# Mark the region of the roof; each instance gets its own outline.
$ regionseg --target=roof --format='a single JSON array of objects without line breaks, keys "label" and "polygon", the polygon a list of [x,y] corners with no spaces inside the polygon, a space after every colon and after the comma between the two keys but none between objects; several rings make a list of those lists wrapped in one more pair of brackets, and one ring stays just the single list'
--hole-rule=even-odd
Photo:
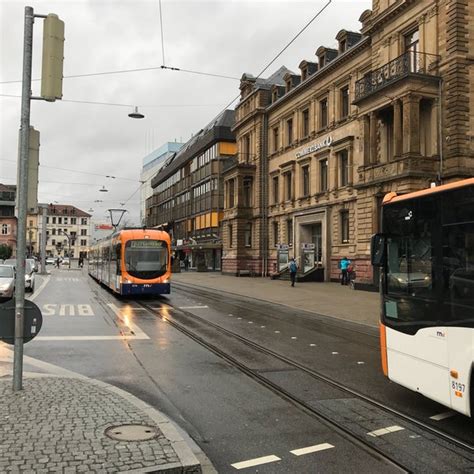
[{"label": "roof", "polygon": [[444,185],[434,187],[423,190],[405,194],[399,196],[394,192],[389,193],[384,197],[383,202],[384,205],[415,198],[423,197],[442,192],[456,189],[467,186],[474,186],[474,178],[467,179],[454,182]]},{"label": "roof", "polygon": [[235,111],[229,109],[224,111],[216,117],[182,146],[182,147],[176,154],[172,155],[159,171],[156,176],[152,179],[151,184],[153,188],[172,175],[179,169],[189,160],[208,148],[217,141],[235,141],[235,136],[231,129],[235,121]]},{"label": "roof", "polygon": [[74,206],[70,205],[58,204],[48,204],[48,215],[66,216],[79,217],[91,217],[91,215],[86,212],[79,209]]}]

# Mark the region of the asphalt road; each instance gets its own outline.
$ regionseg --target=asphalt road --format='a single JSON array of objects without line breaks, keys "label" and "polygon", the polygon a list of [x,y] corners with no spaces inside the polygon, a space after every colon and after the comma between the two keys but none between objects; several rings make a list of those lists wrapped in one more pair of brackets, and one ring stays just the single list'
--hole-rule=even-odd
[{"label": "asphalt road", "polygon": [[[302,314],[289,314],[287,309],[278,306],[201,292],[175,287],[171,296],[145,301],[153,310],[147,311],[136,301],[117,298],[88,277],[86,272],[51,269],[52,273],[43,289],[38,285],[33,299],[43,311],[44,320],[41,335],[24,347],[27,355],[118,386],[141,398],[170,417],[190,435],[209,457],[219,472],[272,472],[340,472],[348,470],[355,472],[389,472],[393,469],[351,439],[293,405],[171,326],[166,319],[176,308],[186,317],[194,314],[259,342],[306,364],[316,364],[318,369],[354,387],[365,388],[381,398],[386,397],[387,381],[380,375],[377,341],[373,335],[340,323],[328,324]],[[304,382],[278,361],[258,358],[234,348],[246,362],[276,381],[299,393],[304,393]],[[395,387],[390,387],[390,398],[426,417],[447,410]],[[345,398],[322,389],[312,395],[313,402],[327,401],[326,405]],[[470,428],[471,422],[454,415],[439,422]],[[391,433],[393,448],[401,434]],[[260,458],[267,463],[256,466],[254,460]],[[298,451],[293,451],[314,446],[319,448]]]}]

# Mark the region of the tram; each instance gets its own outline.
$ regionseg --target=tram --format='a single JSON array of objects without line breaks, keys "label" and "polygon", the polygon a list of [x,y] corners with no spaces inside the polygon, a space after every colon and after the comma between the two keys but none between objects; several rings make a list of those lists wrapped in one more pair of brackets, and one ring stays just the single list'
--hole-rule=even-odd
[{"label": "tram", "polygon": [[121,295],[170,294],[171,262],[171,240],[169,234],[163,231],[143,228],[127,228],[117,232],[93,245],[89,253],[89,259],[88,272],[93,278],[107,286],[116,293]]},{"label": "tram", "polygon": [[382,207],[382,233],[372,236],[371,254],[372,264],[381,268],[381,318],[380,331],[382,364],[384,373],[391,380],[472,418],[474,406],[474,178],[460,181],[404,195],[389,194],[385,196]]}]

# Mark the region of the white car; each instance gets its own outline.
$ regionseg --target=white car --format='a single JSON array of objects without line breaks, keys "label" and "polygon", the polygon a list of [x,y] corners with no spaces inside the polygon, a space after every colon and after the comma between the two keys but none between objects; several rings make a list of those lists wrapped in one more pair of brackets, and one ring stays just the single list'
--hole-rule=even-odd
[{"label": "white car", "polygon": [[[34,263],[33,259],[25,259],[25,291],[33,292],[35,285],[35,276]],[[16,259],[7,259],[4,264],[12,266],[16,269]]]}]

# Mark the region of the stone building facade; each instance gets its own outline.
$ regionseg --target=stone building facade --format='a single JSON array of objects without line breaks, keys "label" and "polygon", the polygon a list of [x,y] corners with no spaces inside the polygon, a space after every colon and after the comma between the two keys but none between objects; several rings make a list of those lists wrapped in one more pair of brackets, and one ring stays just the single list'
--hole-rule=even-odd
[{"label": "stone building facade", "polygon": [[[240,269],[251,269],[258,274],[279,273],[287,256],[298,258],[303,274],[319,273],[326,280],[339,278],[338,261],[345,255],[355,261],[357,281],[361,286],[373,283],[376,278],[369,263],[370,236],[379,229],[381,200],[388,191],[403,193],[429,187],[431,183],[465,178],[474,175],[474,68],[471,53],[474,49],[474,3],[467,0],[374,0],[372,9],[361,13],[361,32],[340,31],[337,35],[338,49],[318,47],[315,61],[301,61],[298,75],[283,68],[267,81],[244,74],[241,80],[241,99],[236,109],[236,138],[238,146],[238,164],[225,175],[226,205],[224,212],[224,241],[223,272],[237,274]],[[238,198],[230,201],[228,189],[239,188]],[[250,207],[245,193],[253,198]],[[250,182],[249,192],[243,185]]]},{"label": "stone building facade", "polygon": [[204,271],[221,269],[221,260],[222,240],[220,234],[223,204],[223,187],[222,172],[235,161],[236,148],[234,135],[231,129],[234,123],[234,110],[226,110],[184,144],[161,168],[151,181],[153,195],[146,200],[146,223],[147,227],[162,228],[170,232],[172,239],[172,248],[177,260],[184,261],[187,255],[191,267]]},{"label": "stone building facade", "polygon": [[16,189],[16,185],[6,185],[0,183],[0,245],[5,245],[11,248],[12,255],[16,255],[17,231],[17,219],[15,215]]}]

